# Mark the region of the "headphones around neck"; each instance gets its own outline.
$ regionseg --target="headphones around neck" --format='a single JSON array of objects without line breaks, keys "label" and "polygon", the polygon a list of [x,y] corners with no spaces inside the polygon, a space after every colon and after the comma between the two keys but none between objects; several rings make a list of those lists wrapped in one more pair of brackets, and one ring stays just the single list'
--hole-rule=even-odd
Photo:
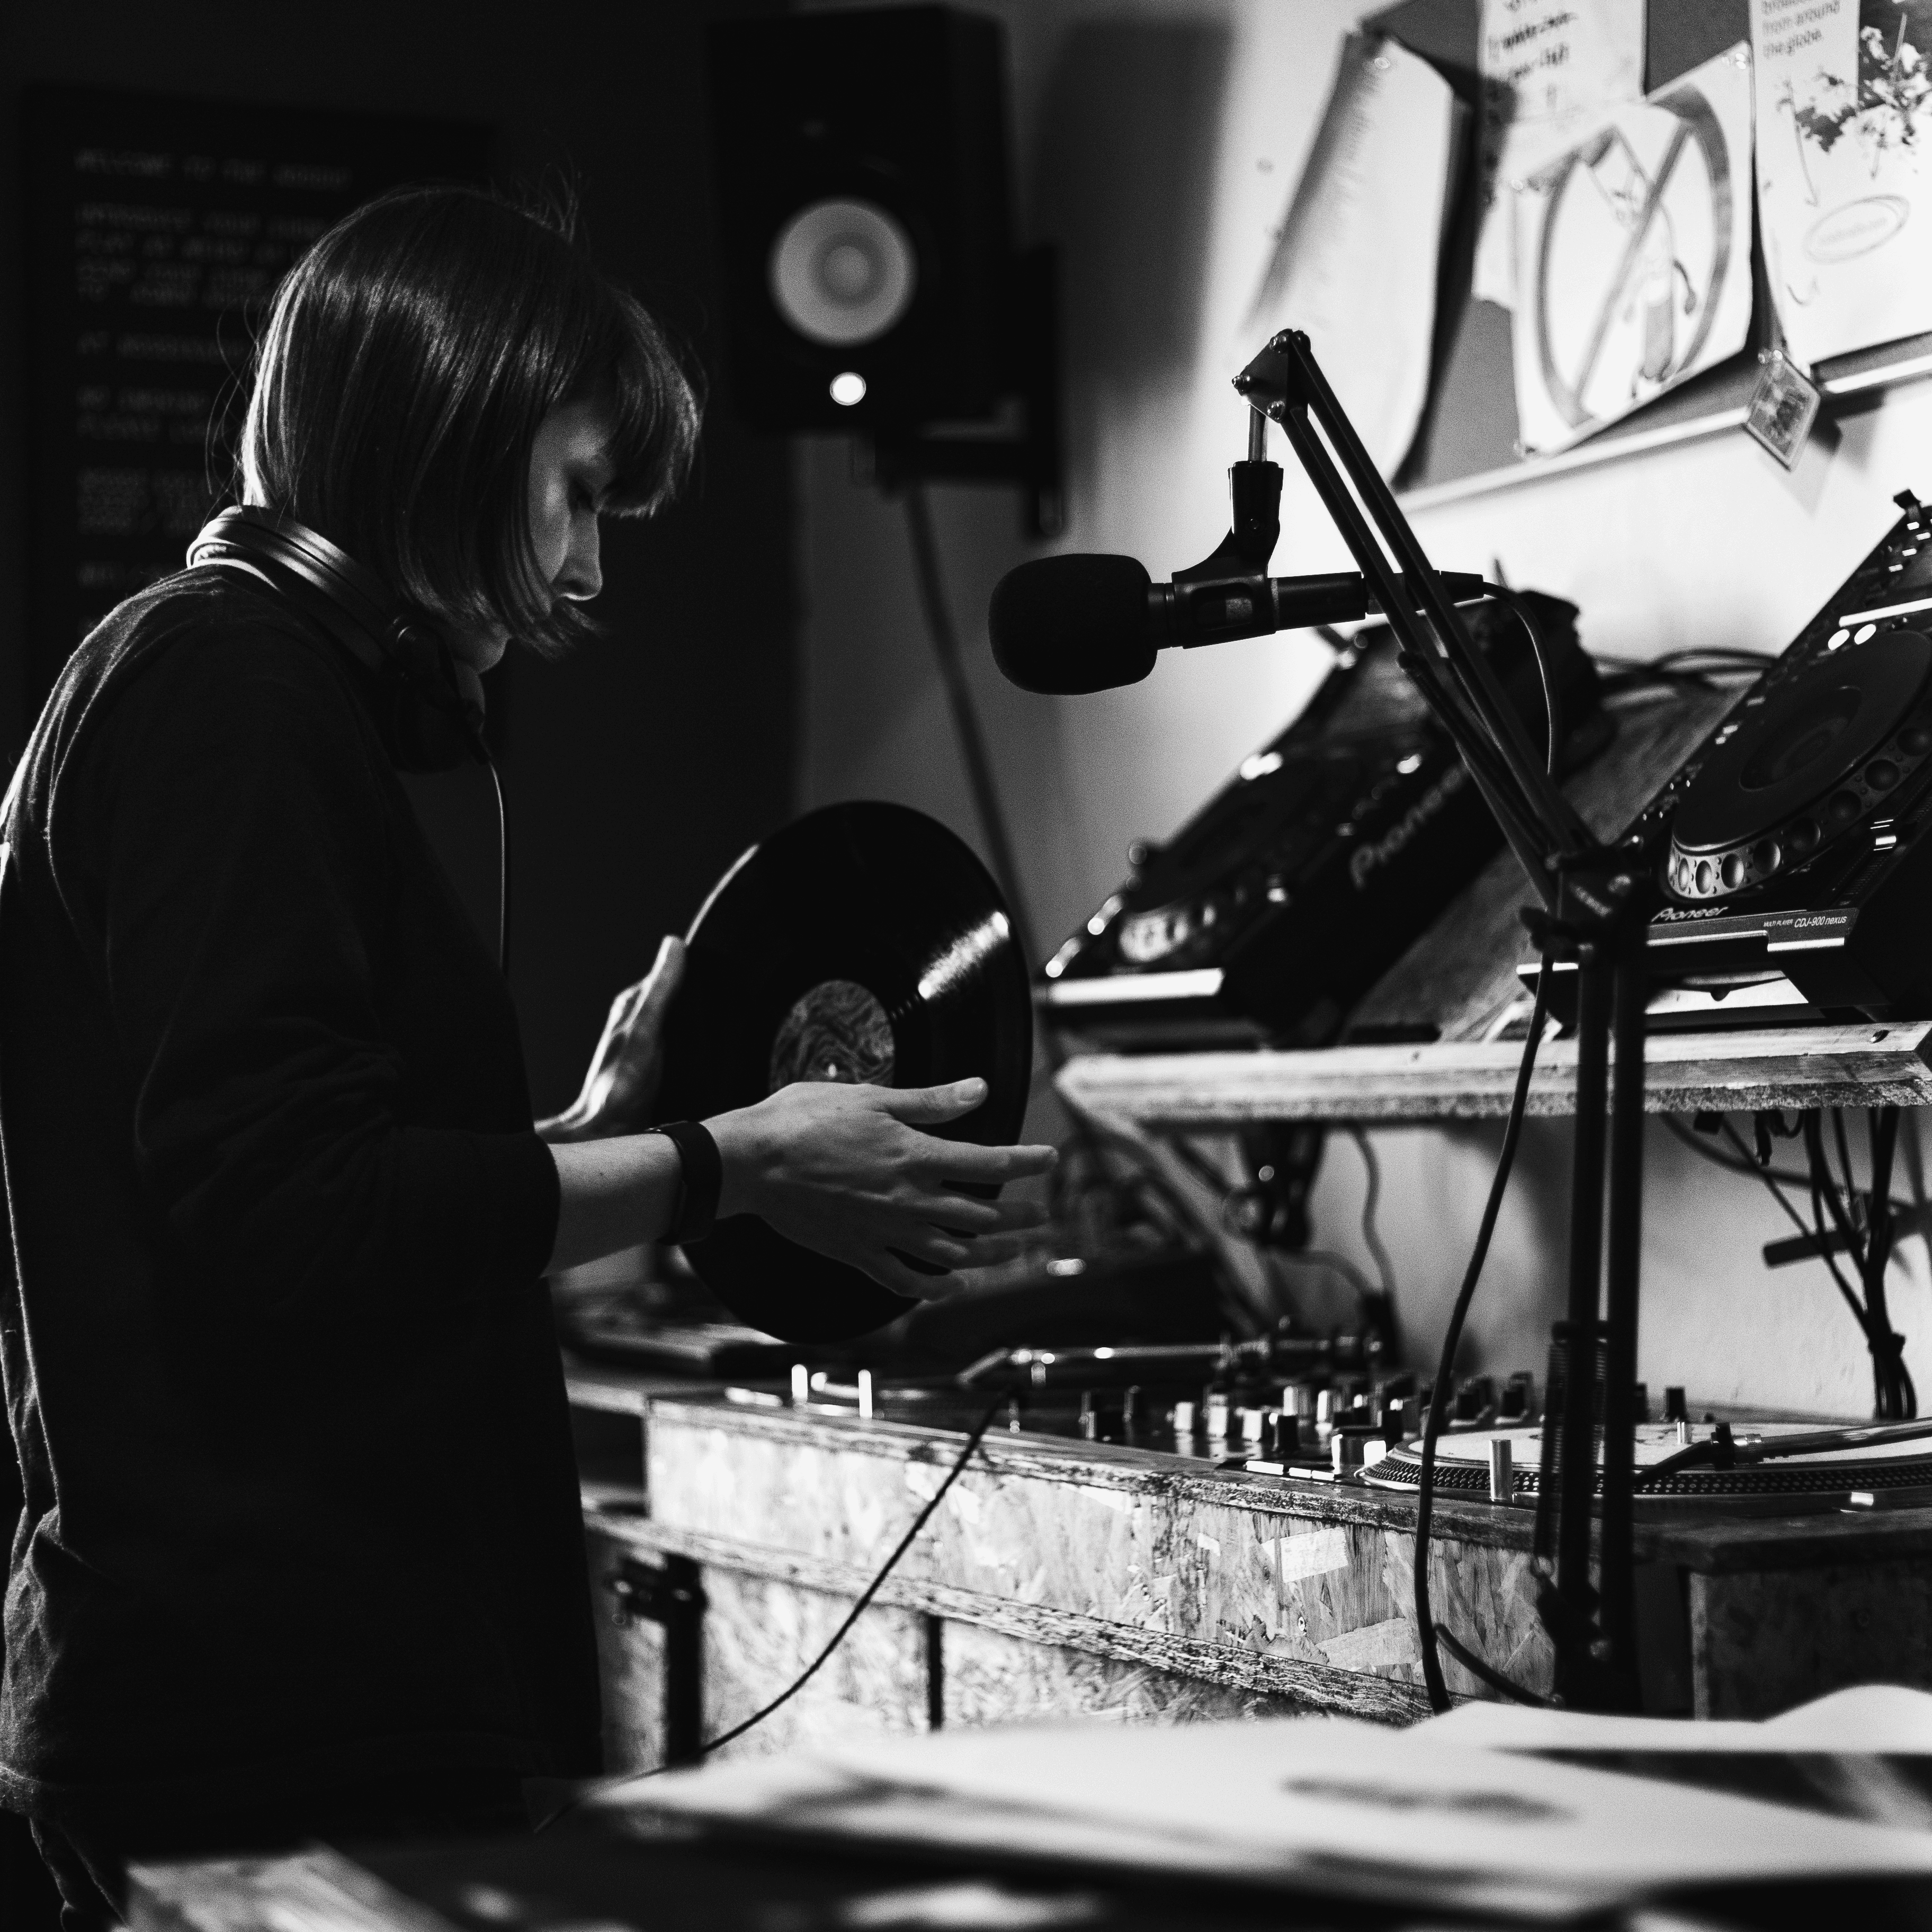
[{"label": "headphones around neck", "polygon": [[223,509],[206,524],[188,548],[188,568],[220,568],[268,585],[314,620],[349,654],[377,675],[388,701],[382,724],[394,761],[406,771],[445,772],[470,760],[491,763],[484,734],[484,697],[480,679],[422,620],[410,614],[379,578],[322,536],[289,518],[256,507]]},{"label": "headphones around neck", "polygon": [[402,770],[421,774],[448,771],[472,759],[488,768],[496,796],[498,841],[497,964],[508,973],[511,902],[509,836],[502,780],[484,734],[484,703],[481,679],[473,668],[456,660],[443,638],[406,610],[380,579],[322,536],[292,520],[260,508],[238,506],[221,511],[206,524],[188,548],[188,568],[224,569],[268,586],[314,620],[350,655],[376,674],[386,704],[380,724],[392,758]]}]

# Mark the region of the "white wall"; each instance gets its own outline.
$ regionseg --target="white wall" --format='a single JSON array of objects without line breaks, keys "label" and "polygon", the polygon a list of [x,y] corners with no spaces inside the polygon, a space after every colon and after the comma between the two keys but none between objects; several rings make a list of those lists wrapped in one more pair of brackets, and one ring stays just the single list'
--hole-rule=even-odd
[{"label": "white wall", "polygon": [[[1070,460],[1068,548],[1131,552],[1160,578],[1205,554],[1226,526],[1226,466],[1242,453],[1245,412],[1227,385],[1239,361],[1235,336],[1326,95],[1341,34],[1365,9],[1334,0],[1195,0],[1167,4],[1004,0],[1014,68],[1022,220],[1063,250]],[[1932,384],[1919,384],[1842,423],[1788,476],[1739,434],[1436,510],[1416,520],[1438,566],[1480,570],[1499,556],[1509,577],[1575,600],[1590,648],[1642,658],[1690,644],[1782,648],[1892,520],[1891,493],[1907,484],[1932,495]],[[952,592],[1016,831],[1026,897],[1046,944],[1056,944],[1120,878],[1131,838],[1166,836],[1294,711],[1326,663],[1312,639],[1262,640],[1164,659],[1144,684],[1086,700],[1034,698],[1004,685],[985,650],[985,608],[997,578],[1025,554],[1010,495],[942,488],[934,496]],[[852,482],[842,446],[808,445],[800,456],[806,662],[802,805],[863,796],[902,800],[979,838],[915,604],[899,511]],[[1756,1184],[1695,1165],[1653,1125],[1641,1366],[1652,1386],[1683,1382],[1698,1396],[1852,1415],[1869,1408],[1869,1372],[1861,1340],[1820,1264],[1765,1272],[1759,1246],[1788,1229]],[[1377,1135],[1388,1180],[1384,1217],[1411,1335],[1432,1354],[1486,1186],[1494,1132],[1410,1129]],[[1549,1322],[1561,1302],[1568,1130],[1533,1123],[1472,1326],[1472,1364],[1543,1370]],[[1332,1145],[1316,1201],[1318,1243],[1360,1258],[1360,1160],[1340,1139]],[[1340,543],[1291,470],[1277,572],[1346,568]],[[1922,1242],[1908,1241],[1892,1294],[1913,1370],[1932,1391],[1932,1309]]]}]

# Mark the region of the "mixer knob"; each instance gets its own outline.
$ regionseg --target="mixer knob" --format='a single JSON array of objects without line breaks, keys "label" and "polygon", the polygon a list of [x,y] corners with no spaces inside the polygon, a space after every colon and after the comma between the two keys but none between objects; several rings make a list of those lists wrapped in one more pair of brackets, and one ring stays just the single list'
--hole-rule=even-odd
[{"label": "mixer knob", "polygon": [[1078,1426],[1081,1438],[1089,1442],[1118,1442],[1123,1434],[1123,1402],[1119,1392],[1108,1390],[1082,1390],[1079,1396]]},{"label": "mixer knob", "polygon": [[1497,1412],[1498,1421],[1522,1422],[1533,1419],[1535,1413],[1534,1377],[1530,1371],[1520,1370],[1512,1373],[1499,1398]]}]

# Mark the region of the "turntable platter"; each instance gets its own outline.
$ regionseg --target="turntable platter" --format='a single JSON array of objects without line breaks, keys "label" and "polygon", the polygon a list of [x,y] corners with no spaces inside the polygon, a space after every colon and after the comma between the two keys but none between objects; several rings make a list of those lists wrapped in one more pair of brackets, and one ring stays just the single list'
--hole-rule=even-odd
[{"label": "turntable platter", "polygon": [[[1810,1453],[1722,1470],[1703,1466],[1676,1471],[1637,1493],[1636,1504],[1646,1511],[1703,1502],[1732,1513],[1772,1512],[1841,1505],[1852,1492],[1886,1492],[1897,1501],[1900,1492],[1924,1490],[1932,1501],[1932,1440],[1916,1455],[1897,1442],[1879,1443],[1829,1453]],[[1444,1436],[1438,1444],[1435,1488],[1444,1498],[1488,1498],[1490,1443],[1506,1440],[1510,1445],[1517,1500],[1534,1500],[1539,1494],[1543,1430],[1534,1426],[1461,1432]],[[1363,1474],[1377,1487],[1413,1490],[1420,1486],[1420,1444],[1410,1441],[1396,1448]],[[1652,1467],[1679,1451],[1675,1424],[1640,1424],[1636,1432],[1635,1460],[1640,1469]],[[1738,1442],[1811,1432],[1821,1426],[1814,1422],[1766,1422],[1734,1425]],[[1601,1470],[1598,1471],[1594,1487],[1600,1494]],[[1711,1433],[1700,1424],[1699,1440]]]},{"label": "turntable platter", "polygon": [[1674,826],[1676,843],[1686,854],[1709,854],[1769,832],[1805,809],[1828,804],[1837,788],[1874,756],[1924,693],[1932,669],[1932,640],[1913,631],[1883,634],[1823,661],[1768,699],[1762,711],[1712,754],[1679,808]]}]

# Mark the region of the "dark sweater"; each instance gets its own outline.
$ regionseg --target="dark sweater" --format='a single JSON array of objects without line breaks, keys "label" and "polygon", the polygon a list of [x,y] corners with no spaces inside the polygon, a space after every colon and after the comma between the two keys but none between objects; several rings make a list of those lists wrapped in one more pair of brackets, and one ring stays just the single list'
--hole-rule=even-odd
[{"label": "dark sweater", "polygon": [[508,991],[427,845],[386,754],[371,676],[269,593],[198,574],[161,584],[113,613],[71,661],[29,744],[11,817],[0,923],[0,1125],[17,1280],[0,1280],[0,1367],[26,1502],[13,1540],[0,1700],[0,1802],[52,1811],[80,1802],[202,1802],[439,1765],[576,1775],[596,1768],[595,1653],[566,1408],[542,1274],[559,1213],[556,1167],[537,1136]]}]

